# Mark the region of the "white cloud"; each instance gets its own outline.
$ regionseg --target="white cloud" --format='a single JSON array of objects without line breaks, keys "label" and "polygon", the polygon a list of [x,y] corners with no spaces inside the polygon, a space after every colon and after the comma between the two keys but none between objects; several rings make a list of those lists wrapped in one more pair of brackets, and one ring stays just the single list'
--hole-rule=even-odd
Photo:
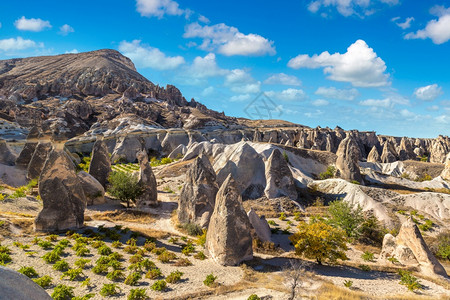
[{"label": "white cloud", "polygon": [[338,89],[334,87],[319,87],[315,92],[316,95],[319,95],[330,99],[334,99],[351,101],[355,99],[355,98],[359,96],[359,91],[353,88],[351,89]]},{"label": "white cloud", "polygon": [[385,74],[386,68],[385,62],[362,40],[358,40],[347,48],[347,52],[343,54],[338,53],[330,54],[327,50],[319,55],[315,54],[313,56],[305,55],[299,55],[288,62],[288,66],[295,69],[304,68],[324,68],[324,73],[329,74],[328,78],[332,80],[344,82],[350,82],[353,86],[362,87],[379,87],[389,85],[389,74]]},{"label": "white cloud", "polygon": [[215,54],[210,53],[203,57],[199,57],[199,56],[195,58],[192,65],[189,70],[192,76],[199,78],[205,78],[226,75],[229,71],[225,69],[221,69],[217,64]]},{"label": "white cloud", "polygon": [[415,20],[414,17],[410,17],[406,18],[404,22],[397,22],[400,18],[401,17],[396,17],[390,20],[395,23],[398,26],[403,29],[407,29],[410,28],[411,24],[411,22]]},{"label": "white cloud", "polygon": [[366,15],[371,15],[376,11],[374,6],[382,4],[395,5],[399,4],[399,0],[317,0],[311,1],[308,5],[308,10],[313,13],[317,13],[320,11],[322,11],[321,15],[327,18],[328,14],[322,10],[326,10],[329,11],[333,8],[336,8],[338,12],[342,15],[347,17],[352,15],[356,15],[362,17]]},{"label": "white cloud", "polygon": [[329,101],[322,99],[319,99],[312,101],[312,105],[315,106],[319,107],[320,106],[325,106],[329,105]]},{"label": "white cloud", "polygon": [[198,21],[203,23],[208,24],[210,23],[210,20],[206,17],[202,15],[201,14],[198,18]]},{"label": "white cloud", "polygon": [[64,24],[64,25],[60,27],[60,29],[59,34],[65,36],[69,34],[69,33],[73,33],[75,31],[74,28],[67,24]]},{"label": "white cloud", "polygon": [[296,76],[290,75],[288,75],[284,73],[279,73],[271,76],[264,81],[264,84],[280,85],[297,86],[301,86],[302,83],[300,79],[299,80]]},{"label": "white cloud", "polygon": [[270,91],[264,92],[267,96],[276,100],[289,101],[300,101],[304,100],[308,98],[307,94],[301,89],[296,89],[290,88],[279,92],[274,91]]},{"label": "white cloud", "polygon": [[225,78],[225,82],[224,85],[230,88],[234,92],[244,94],[260,93],[261,82],[255,80],[247,70],[241,69],[234,69],[229,71]]},{"label": "white cloud", "polygon": [[257,34],[242,34],[237,28],[228,26],[226,24],[222,23],[210,26],[208,25],[203,26],[197,23],[190,23],[185,29],[184,38],[201,38],[203,41],[199,48],[207,51],[216,51],[221,54],[228,56],[240,55],[245,56],[251,56],[274,55],[276,52],[273,46],[273,42]]},{"label": "white cloud", "polygon": [[209,96],[213,94],[215,90],[214,87],[210,86],[206,88],[202,91],[201,95],[205,97]]},{"label": "white cloud", "polygon": [[398,95],[393,95],[387,97],[383,99],[369,99],[362,101],[359,102],[360,105],[367,106],[383,108],[392,108],[396,105],[409,105],[410,101],[406,98]]},{"label": "white cloud", "polygon": [[20,19],[16,20],[14,24],[17,29],[19,30],[28,31],[39,32],[47,28],[51,28],[52,27],[49,21],[45,21],[39,18],[37,19],[33,18],[29,19],[26,19],[23,15]]},{"label": "white cloud", "polygon": [[179,8],[179,4],[177,2],[170,0],[137,0],[136,3],[137,10],[142,16],[149,17],[156,17],[161,18],[165,15],[178,16],[184,14],[185,12],[184,10]]},{"label": "white cloud", "polygon": [[442,6],[435,6],[429,11],[434,15],[438,16],[438,20],[435,19],[428,22],[425,28],[414,32],[409,33],[404,36],[405,39],[424,39],[429,38],[436,44],[442,44],[450,40],[450,8],[445,8]]},{"label": "white cloud", "polygon": [[446,115],[441,115],[437,117],[435,117],[435,119],[436,121],[441,124],[450,124],[450,116]]},{"label": "white cloud", "polygon": [[249,94],[241,94],[239,95],[235,95],[230,98],[230,101],[233,102],[245,102],[250,100],[254,97]]},{"label": "white cloud", "polygon": [[439,110],[439,106],[435,105],[433,105],[426,108],[428,111],[438,111]]},{"label": "white cloud", "polygon": [[28,48],[43,47],[43,43],[37,43],[34,41],[28,39],[24,39],[21,37],[16,37],[18,38],[14,38],[4,39],[0,40],[0,50],[3,51],[14,51],[28,49]]},{"label": "white cloud", "polygon": [[421,100],[426,101],[432,101],[434,100],[443,93],[441,86],[440,88],[437,84],[433,84],[427,86],[416,88],[414,92],[415,97]]},{"label": "white cloud", "polygon": [[151,68],[159,70],[164,70],[175,69],[186,62],[182,56],[168,56],[162,52],[158,49],[147,45],[141,45],[141,40],[133,40],[132,42],[122,41],[119,46],[119,50],[126,56],[130,58],[138,66],[144,68]]},{"label": "white cloud", "polygon": [[71,49],[73,50],[67,51],[66,50],[65,54],[77,54],[80,52],[76,49]]},{"label": "white cloud", "polygon": [[411,121],[418,120],[419,117],[420,116],[406,109],[402,109],[401,111],[400,109],[400,116],[404,119]]}]

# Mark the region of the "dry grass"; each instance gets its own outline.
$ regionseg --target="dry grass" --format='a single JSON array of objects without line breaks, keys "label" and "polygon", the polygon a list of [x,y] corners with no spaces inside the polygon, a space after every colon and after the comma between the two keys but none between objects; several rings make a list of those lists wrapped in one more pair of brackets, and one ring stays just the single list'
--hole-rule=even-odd
[{"label": "dry grass", "polygon": [[130,230],[131,230],[140,234],[144,237],[147,238],[161,239],[165,239],[171,236],[173,236],[174,235],[165,231],[161,231],[149,228],[145,228],[129,226]]},{"label": "dry grass", "polygon": [[186,174],[191,165],[191,163],[195,160],[191,159],[193,160],[175,162],[165,166],[161,166],[160,168],[162,169],[155,171],[155,175],[159,178],[170,177],[177,177],[181,175]]},{"label": "dry grass", "polygon": [[117,210],[113,211],[109,211],[98,213],[93,214],[90,219],[97,220],[103,220],[113,222],[120,221],[124,222],[139,223],[147,224],[153,222],[154,222],[154,218],[148,213],[136,211],[128,210]]},{"label": "dry grass", "polygon": [[370,245],[362,244],[358,243],[350,245],[355,249],[364,252],[368,251],[376,254],[380,254],[381,252],[381,248]]}]

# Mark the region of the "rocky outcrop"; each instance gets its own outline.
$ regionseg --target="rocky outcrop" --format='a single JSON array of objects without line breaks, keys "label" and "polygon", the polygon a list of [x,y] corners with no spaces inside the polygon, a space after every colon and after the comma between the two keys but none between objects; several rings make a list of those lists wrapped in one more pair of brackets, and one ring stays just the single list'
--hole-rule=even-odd
[{"label": "rocky outcrop", "polygon": [[55,231],[66,230],[70,228],[79,228],[83,226],[84,218],[84,211],[86,203],[86,198],[80,181],[76,173],[75,168],[69,156],[61,149],[54,149],[49,155],[46,161],[39,180],[39,194],[43,203],[43,208],[39,213],[35,220],[35,230],[40,231]]},{"label": "rocky outcrop", "polygon": [[208,159],[205,155],[199,155],[192,164],[188,172],[179,198],[178,217],[179,222],[184,223],[194,223],[205,228],[207,227],[214,209],[216,196],[218,189],[216,181],[216,175]]},{"label": "rocky outcrop", "polygon": [[381,159],[378,151],[376,147],[377,146],[373,146],[367,158],[367,162],[377,163],[381,162]]},{"label": "rocky outcrop", "polygon": [[406,160],[415,158],[415,155],[412,147],[409,140],[407,138],[403,137],[401,140],[399,149],[398,154],[399,152],[399,159],[403,161]]},{"label": "rocky outcrop", "polygon": [[450,151],[450,139],[449,137],[440,135],[439,137],[432,141],[430,152],[430,162],[435,163],[444,163],[447,155]]},{"label": "rocky outcrop", "polygon": [[252,238],[250,233],[251,229],[251,225],[242,205],[242,199],[238,190],[235,182],[230,174],[224,182],[217,193],[214,211],[211,217],[206,237],[206,251],[214,261],[222,265],[229,266],[236,265],[245,260],[253,259]]},{"label": "rocky outcrop", "polygon": [[143,139],[137,136],[125,136],[119,138],[113,151],[111,157],[111,162],[136,162],[136,153],[142,150],[145,143]]},{"label": "rocky outcrop", "polygon": [[171,152],[168,156],[169,158],[174,159],[178,159],[183,157],[187,150],[187,147],[185,145],[181,144]]},{"label": "rocky outcrop", "polygon": [[31,159],[37,145],[38,141],[39,134],[39,130],[35,125],[30,131],[27,136],[27,139],[25,144],[22,150],[16,160],[16,166],[20,167],[21,168],[26,168],[28,165]]},{"label": "rocky outcrop", "polygon": [[442,178],[448,181],[450,181],[450,153],[446,156],[445,167],[441,175]]},{"label": "rocky outcrop", "polygon": [[383,248],[380,257],[386,259],[390,257],[395,257],[401,263],[408,266],[417,265],[419,266],[420,270],[424,275],[433,277],[437,275],[447,277],[446,271],[436,258],[433,255],[426,244],[417,226],[410,217],[402,225],[398,235],[394,237],[390,234],[386,235],[383,241]]},{"label": "rocky outcrop", "polygon": [[44,166],[46,160],[51,150],[52,146],[50,142],[39,142],[37,145],[33,154],[27,168],[27,179],[30,180],[35,179],[39,177]]},{"label": "rocky outcrop", "polygon": [[271,231],[267,221],[266,220],[264,216],[259,217],[256,212],[252,208],[247,214],[250,222],[259,240],[264,241],[271,241]]},{"label": "rocky outcrop", "polygon": [[3,164],[11,166],[15,164],[16,158],[17,158],[15,154],[13,154],[11,150],[7,144],[6,141],[0,138],[0,164]]},{"label": "rocky outcrop", "polygon": [[13,299],[16,300],[27,300],[31,299],[36,300],[50,300],[52,299],[46,291],[38,285],[32,280],[26,276],[9,268],[4,267],[0,265],[0,299],[5,300]]},{"label": "rocky outcrop", "polygon": [[341,178],[347,180],[352,181],[356,181],[362,184],[362,178],[359,167],[359,163],[358,163],[360,155],[359,148],[350,135],[342,141],[339,146],[336,154],[338,157],[336,163],[336,167]]},{"label": "rocky outcrop", "polygon": [[139,151],[136,155],[140,165],[139,182],[143,188],[144,192],[136,201],[136,206],[141,208],[143,207],[154,206],[158,205],[157,194],[157,185],[156,178],[152,170],[152,168],[149,162],[148,156],[145,151]]},{"label": "rocky outcrop", "polygon": [[391,163],[396,161],[397,160],[395,156],[392,152],[390,148],[389,142],[386,142],[383,147],[383,151],[381,157],[381,162],[384,163]]},{"label": "rocky outcrop", "polygon": [[293,176],[287,161],[279,149],[274,149],[268,160],[265,173],[266,177],[266,183],[265,194],[268,199],[277,198],[282,196],[286,196],[293,200],[296,200],[298,196]]},{"label": "rocky outcrop", "polygon": [[77,175],[79,180],[82,188],[86,197],[87,205],[97,205],[102,204],[106,202],[105,197],[104,199],[105,190],[98,180],[96,180],[93,176],[83,171],[77,172]]},{"label": "rocky outcrop", "polygon": [[102,139],[98,139],[95,143],[93,149],[89,168],[88,173],[92,176],[105,188],[107,184],[108,180],[109,173],[111,172],[111,161],[109,155],[108,149],[106,143]]}]

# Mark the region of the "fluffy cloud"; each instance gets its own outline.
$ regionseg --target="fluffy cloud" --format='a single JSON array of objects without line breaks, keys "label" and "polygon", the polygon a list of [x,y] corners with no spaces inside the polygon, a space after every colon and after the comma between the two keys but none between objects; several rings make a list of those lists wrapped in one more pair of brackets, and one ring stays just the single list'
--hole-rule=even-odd
[{"label": "fluffy cloud", "polygon": [[329,105],[329,102],[326,100],[322,99],[318,99],[313,101],[312,100],[312,105],[315,106],[325,106]]},{"label": "fluffy cloud", "polygon": [[164,70],[175,69],[186,62],[182,56],[168,56],[156,48],[151,47],[146,45],[141,45],[141,40],[133,40],[132,42],[122,41],[119,46],[119,50],[126,56],[133,60],[136,65],[143,68],[151,68],[159,70]]},{"label": "fluffy cloud", "polygon": [[390,20],[395,23],[398,26],[403,29],[407,29],[410,28],[411,24],[411,22],[415,20],[414,17],[410,17],[406,18],[404,22],[396,22],[401,19],[399,18],[401,17],[397,17]]},{"label": "fluffy cloud", "polygon": [[165,15],[178,16],[184,14],[185,10],[179,8],[179,4],[177,2],[170,0],[136,0],[136,6],[137,10],[141,15],[141,16],[162,18]]},{"label": "fluffy cloud", "polygon": [[314,13],[318,13],[320,10],[322,16],[327,16],[327,13],[322,11],[325,10],[331,11],[329,9],[336,8],[338,12],[342,15],[347,17],[352,15],[356,15],[362,17],[366,15],[372,15],[375,11],[374,6],[382,4],[395,5],[399,3],[399,0],[316,0],[308,3],[308,10]]},{"label": "fluffy cloud", "polygon": [[28,48],[43,47],[43,43],[37,43],[33,41],[28,39],[24,39],[21,37],[16,37],[18,38],[14,38],[4,39],[0,40],[0,50],[3,51],[14,51],[28,49]]},{"label": "fluffy cloud", "polygon": [[436,84],[432,84],[427,86],[416,88],[414,92],[415,97],[421,100],[426,101],[431,101],[435,100],[438,96],[442,94],[442,88],[440,87]]},{"label": "fluffy cloud", "polygon": [[301,80],[297,78],[298,77],[292,75],[288,75],[284,73],[279,73],[271,76],[264,81],[264,84],[281,85],[295,86],[299,86],[302,84]]},{"label": "fluffy cloud", "polygon": [[349,89],[337,89],[334,87],[320,87],[316,90],[315,94],[318,95],[331,99],[345,100],[350,101],[354,100],[359,94],[358,90],[354,89],[355,88]]},{"label": "fluffy cloud", "polygon": [[392,95],[382,99],[368,99],[360,102],[359,104],[363,106],[377,107],[380,108],[392,108],[396,105],[409,105],[409,102],[410,103],[408,99],[399,95]]},{"label": "fluffy cloud", "polygon": [[199,48],[207,51],[216,51],[221,54],[228,56],[240,55],[245,56],[251,56],[274,55],[276,52],[273,46],[273,42],[257,34],[242,34],[237,28],[228,26],[223,23],[210,26],[208,25],[203,26],[198,23],[190,23],[185,29],[184,38],[201,38],[203,41]]},{"label": "fluffy cloud", "polygon": [[238,95],[235,95],[230,98],[230,101],[233,102],[246,102],[252,100],[253,96],[252,96],[249,94],[242,94]]},{"label": "fluffy cloud", "polygon": [[224,85],[230,88],[233,92],[245,94],[260,93],[261,82],[255,80],[247,70],[241,69],[234,69],[229,71],[225,78],[225,82]]},{"label": "fluffy cloud", "polygon": [[429,38],[436,44],[442,44],[450,40],[450,8],[445,8],[441,6],[435,6],[429,11],[435,15],[439,18],[429,21],[424,29],[418,30],[416,33],[412,32],[405,35],[405,39],[425,39]]},{"label": "fluffy cloud", "polygon": [[73,50],[67,51],[66,50],[65,54],[77,54],[80,52],[76,49],[71,49]]},{"label": "fluffy cloud", "polygon": [[196,57],[193,62],[192,66],[191,66],[189,72],[195,77],[200,78],[204,78],[227,75],[229,71],[225,69],[221,69],[217,64],[215,54],[210,53],[203,57]]},{"label": "fluffy cloud", "polygon": [[47,28],[51,28],[52,27],[49,21],[45,21],[41,19],[34,19],[36,18],[26,19],[23,15],[20,19],[16,20],[14,24],[17,29],[19,30],[28,31],[39,32]]},{"label": "fluffy cloud", "polygon": [[338,53],[330,54],[327,50],[319,55],[315,54],[313,56],[305,55],[299,55],[288,62],[288,66],[295,69],[304,68],[324,68],[324,73],[329,74],[328,78],[332,80],[344,82],[350,82],[353,86],[362,87],[379,87],[389,85],[389,74],[385,74],[386,68],[385,62],[362,40],[358,40],[347,48],[347,52],[343,54]]},{"label": "fluffy cloud", "polygon": [[64,25],[60,27],[60,29],[59,34],[65,36],[69,34],[69,33],[73,33],[74,32],[74,28],[67,24],[64,24]]},{"label": "fluffy cloud", "polygon": [[289,101],[300,101],[304,100],[308,98],[307,94],[302,90],[300,89],[296,89],[290,88],[279,92],[272,91],[264,92],[267,96],[276,100]]}]

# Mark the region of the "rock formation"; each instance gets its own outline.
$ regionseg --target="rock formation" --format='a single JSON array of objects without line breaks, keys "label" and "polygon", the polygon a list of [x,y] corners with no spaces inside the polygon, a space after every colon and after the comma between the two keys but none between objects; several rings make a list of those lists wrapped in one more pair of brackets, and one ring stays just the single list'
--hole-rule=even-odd
[{"label": "rock formation", "polygon": [[441,175],[442,178],[448,181],[450,181],[450,153],[446,156],[445,167]]},{"label": "rock formation", "polygon": [[31,279],[24,275],[9,268],[4,267],[0,265],[0,299],[7,300],[11,299],[18,300],[27,300],[31,299],[36,300],[50,300],[52,299],[46,291],[38,285]]},{"label": "rock formation", "polygon": [[38,141],[39,134],[39,130],[35,125],[30,131],[27,136],[27,139],[25,144],[22,150],[16,160],[16,164],[18,167],[25,168],[27,167],[31,159],[37,145]]},{"label": "rock formation", "polygon": [[236,265],[245,260],[253,259],[252,238],[250,233],[251,229],[251,225],[242,205],[242,199],[238,190],[235,182],[231,175],[229,175],[217,193],[214,211],[211,217],[206,238],[206,251],[214,261],[222,265],[229,266]]},{"label": "rock formation", "polygon": [[265,173],[266,177],[266,183],[265,194],[268,199],[286,196],[293,200],[296,200],[298,196],[293,176],[288,164],[288,163],[282,153],[277,149],[275,149],[270,156],[268,160]]},{"label": "rock formation", "polygon": [[10,165],[11,166],[15,164],[16,159],[16,155],[14,155],[9,147],[6,143],[6,141],[0,138],[0,164]]},{"label": "rock formation", "polygon": [[396,161],[396,157],[395,156],[392,152],[389,145],[389,142],[385,142],[384,146],[383,147],[383,151],[381,157],[381,162],[384,163],[391,163]]},{"label": "rock formation", "polygon": [[255,231],[256,234],[260,241],[271,241],[271,231],[267,221],[266,220],[264,216],[259,217],[256,213],[253,209],[253,208],[247,213],[250,223]]},{"label": "rock formation", "polygon": [[336,167],[339,173],[340,177],[346,180],[352,181],[356,181],[362,184],[362,178],[359,167],[359,160],[360,154],[359,149],[357,145],[351,136],[347,136],[339,145],[336,155],[338,156],[336,163]]},{"label": "rock formation", "polygon": [[70,228],[79,228],[83,226],[84,218],[84,211],[86,203],[86,199],[82,188],[71,159],[62,149],[53,149],[49,155],[46,161],[39,180],[39,194],[43,202],[43,208],[35,220],[35,230],[40,231],[55,231],[66,230]]},{"label": "rock formation", "polygon": [[156,178],[152,170],[152,168],[149,162],[148,156],[145,151],[139,151],[136,155],[140,165],[139,182],[144,189],[144,193],[136,200],[136,206],[139,207],[154,206],[158,205],[157,194],[157,185]]},{"label": "rock formation", "polygon": [[95,143],[93,149],[89,168],[88,173],[100,182],[100,183],[105,189],[107,184],[108,180],[109,173],[111,172],[111,161],[109,155],[108,149],[104,141],[99,138]]},{"label": "rock formation", "polygon": [[398,154],[399,152],[399,159],[403,161],[406,160],[414,158],[415,156],[414,152],[410,143],[409,140],[403,137],[401,140],[399,149]]},{"label": "rock formation", "polygon": [[367,158],[367,162],[377,163],[381,162],[381,159],[378,151],[376,147],[377,146],[373,146]]},{"label": "rock formation", "polygon": [[433,255],[426,244],[416,224],[409,217],[402,225],[398,235],[394,237],[390,234],[386,234],[384,238],[382,251],[379,257],[386,259],[389,257],[394,257],[401,263],[408,266],[414,265],[418,265],[421,271],[424,275],[433,277],[437,275],[447,277],[446,271],[436,258]]},{"label": "rock formation", "polygon": [[216,181],[216,175],[207,156],[200,154],[192,164],[186,176],[185,183],[183,187],[179,198],[178,219],[181,223],[194,223],[204,228],[208,226],[212,214],[214,209],[216,196],[218,189]]},{"label": "rock formation", "polygon": [[97,180],[91,175],[83,171],[77,172],[78,179],[79,179],[87,201],[87,205],[97,205],[102,204],[106,202],[105,197],[104,199],[105,190],[98,180]]},{"label": "rock formation", "polygon": [[450,138],[446,136],[447,137],[445,137],[441,135],[439,137],[432,141],[430,152],[430,162],[435,163],[444,163],[447,155],[450,151]]},{"label": "rock formation", "polygon": [[136,162],[136,153],[143,149],[144,142],[142,138],[135,136],[125,136],[119,138],[111,156],[111,161],[114,162],[118,161],[125,162]]},{"label": "rock formation", "polygon": [[52,147],[50,142],[45,142],[43,141],[38,143],[32,156],[27,168],[27,179],[30,180],[35,179],[39,177],[44,166],[46,160],[50,152]]}]

